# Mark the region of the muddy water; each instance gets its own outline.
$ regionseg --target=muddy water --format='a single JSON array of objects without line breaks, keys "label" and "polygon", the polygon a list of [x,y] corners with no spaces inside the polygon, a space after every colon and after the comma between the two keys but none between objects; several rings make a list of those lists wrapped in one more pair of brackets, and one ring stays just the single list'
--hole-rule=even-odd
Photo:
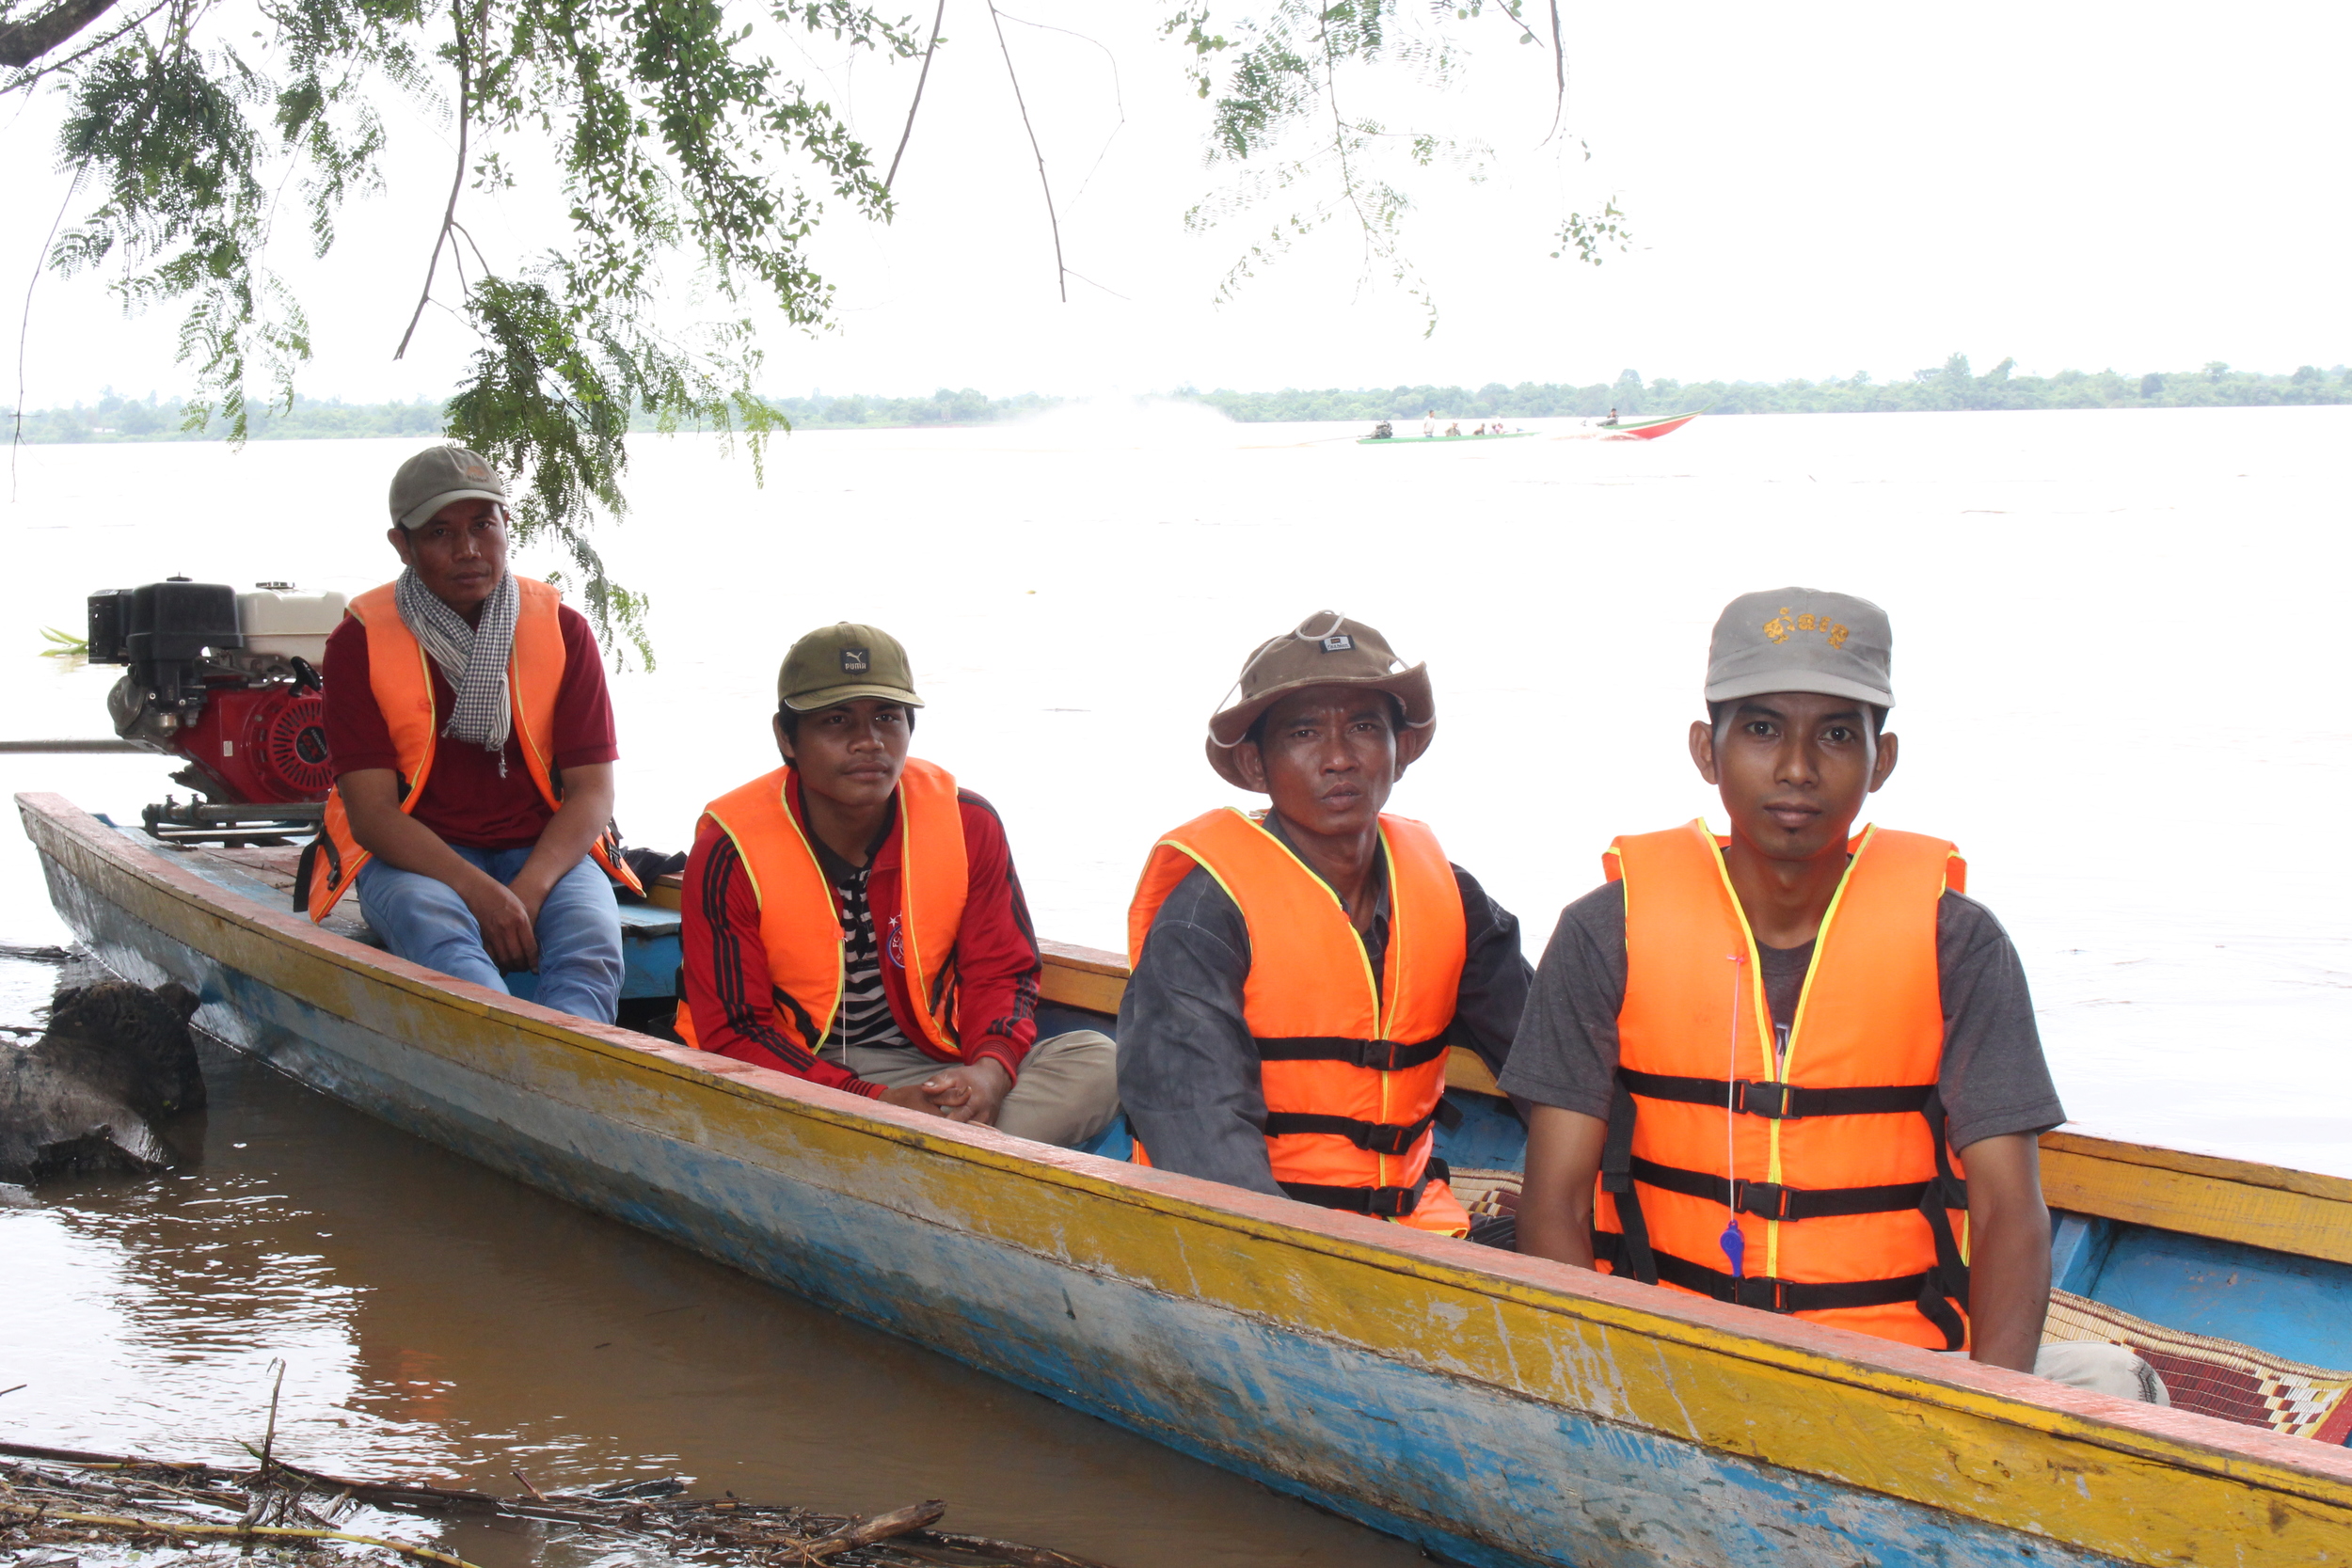
[{"label": "muddy water", "polygon": [[[216,1050],[206,1064],[213,1105],[181,1129],[200,1154],[191,1167],[155,1180],[94,1180],[43,1187],[30,1208],[0,1209],[0,1386],[28,1385],[0,1402],[0,1430],[18,1441],[235,1461],[262,1430],[277,1360],[287,1367],[276,1443],[291,1460],[344,1474],[432,1474],[510,1493],[518,1468],[537,1485],[679,1472],[710,1490],[865,1513],[940,1496],[953,1527],[1029,1541],[1120,1564],[1406,1563],[1419,1553],[919,1350],[850,1324],[662,1243],[576,1210],[329,1102],[251,1061]],[[485,1568],[590,1560],[603,1550],[526,1527],[374,1517],[373,1525],[443,1545]]]}]

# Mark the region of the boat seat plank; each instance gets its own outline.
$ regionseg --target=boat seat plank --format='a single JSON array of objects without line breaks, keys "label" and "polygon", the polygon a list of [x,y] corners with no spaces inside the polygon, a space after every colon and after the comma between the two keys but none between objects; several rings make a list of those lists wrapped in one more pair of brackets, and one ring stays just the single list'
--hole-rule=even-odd
[{"label": "boat seat plank", "polygon": [[2110,1140],[2060,1129],[2042,1135],[2041,1167],[2044,1194],[2050,1207],[2342,1263],[2352,1263],[2352,1180],[2192,1152]]}]

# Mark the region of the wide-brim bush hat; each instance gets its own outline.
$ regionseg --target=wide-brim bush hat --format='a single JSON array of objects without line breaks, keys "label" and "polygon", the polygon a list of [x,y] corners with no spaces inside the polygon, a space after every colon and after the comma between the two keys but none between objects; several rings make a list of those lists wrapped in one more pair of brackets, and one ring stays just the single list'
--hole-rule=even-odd
[{"label": "wide-brim bush hat", "polygon": [[1221,777],[1239,787],[1251,788],[1238,768],[1234,752],[1260,718],[1278,701],[1295,691],[1319,686],[1362,687],[1384,691],[1397,699],[1405,726],[1399,735],[1399,766],[1418,758],[1435,734],[1434,696],[1424,663],[1406,666],[1378,629],[1328,610],[1316,612],[1254,648],[1223,705],[1209,721],[1206,750],[1209,762]]}]

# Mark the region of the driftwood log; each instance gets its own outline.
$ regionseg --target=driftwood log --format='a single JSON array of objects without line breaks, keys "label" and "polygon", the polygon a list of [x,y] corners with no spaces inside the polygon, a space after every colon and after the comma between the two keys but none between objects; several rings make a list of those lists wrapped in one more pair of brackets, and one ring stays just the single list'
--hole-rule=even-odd
[{"label": "driftwood log", "polygon": [[0,1554],[11,1546],[91,1538],[243,1541],[246,1548],[333,1541],[373,1547],[446,1568],[471,1568],[454,1555],[351,1529],[344,1516],[358,1506],[446,1515],[502,1516],[580,1529],[675,1560],[749,1568],[1104,1568],[1099,1563],[1042,1547],[935,1528],[947,1506],[935,1499],[865,1517],[723,1497],[694,1498],[676,1478],[545,1492],[517,1472],[525,1495],[513,1497],[421,1482],[345,1478],[265,1458],[249,1469],[0,1442]]},{"label": "driftwood log", "polygon": [[53,1177],[101,1172],[151,1173],[179,1163],[162,1130],[176,1117],[204,1105],[204,1085],[188,1022],[199,1004],[196,995],[175,982],[154,990],[111,977],[88,962],[68,962],[63,969],[44,1032],[30,1047],[0,1041],[0,1182],[22,1185]]}]

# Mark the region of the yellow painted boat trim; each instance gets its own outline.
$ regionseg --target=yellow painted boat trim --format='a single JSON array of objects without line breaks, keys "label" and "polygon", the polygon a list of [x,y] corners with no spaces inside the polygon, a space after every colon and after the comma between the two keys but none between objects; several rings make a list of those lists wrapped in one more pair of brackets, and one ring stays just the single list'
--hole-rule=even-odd
[{"label": "yellow painted boat trim", "polygon": [[2352,1180],[2058,1131],[2042,1135],[2041,1170],[2045,1198],[2056,1208],[2343,1263],[2352,1263]]}]

